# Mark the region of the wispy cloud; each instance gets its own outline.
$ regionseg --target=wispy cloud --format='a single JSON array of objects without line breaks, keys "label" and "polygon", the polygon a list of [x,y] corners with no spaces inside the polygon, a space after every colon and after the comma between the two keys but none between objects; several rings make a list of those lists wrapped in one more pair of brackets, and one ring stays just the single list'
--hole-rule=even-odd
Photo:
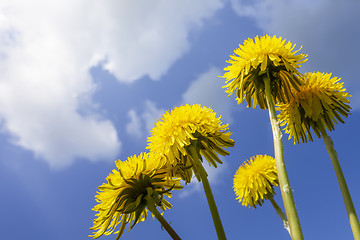
[{"label": "wispy cloud", "polygon": [[148,99],[145,103],[145,110],[143,114],[142,113],[142,117],[144,120],[146,129],[146,136],[150,136],[150,132],[153,127],[154,127],[156,122],[160,117],[162,115],[165,113],[165,109],[160,108],[159,109],[155,103],[149,100]]},{"label": "wispy cloud", "polygon": [[201,74],[193,81],[191,83],[186,91],[182,97],[184,104],[200,104],[207,107],[211,107],[217,114],[218,118],[221,114],[223,123],[229,123],[232,121],[231,112],[231,101],[235,101],[232,99],[227,97],[227,95],[222,87],[224,84],[224,79],[217,77],[224,74],[218,68],[212,67],[207,71]]},{"label": "wispy cloud", "polygon": [[155,102],[148,100],[147,99],[144,103],[144,108],[143,113],[139,115],[134,109],[131,109],[128,113],[129,119],[130,117],[130,122],[128,122],[126,126],[126,130],[128,135],[133,136],[137,138],[140,138],[144,136],[149,138],[151,129],[155,126],[156,121],[160,118],[161,115],[165,113],[165,110],[161,108],[158,108]]},{"label": "wispy cloud", "polygon": [[141,120],[134,109],[131,109],[128,113],[128,117],[130,120],[131,121],[127,123],[126,127],[126,131],[130,136],[134,136],[136,138],[141,138],[143,134],[142,131],[142,127]]}]

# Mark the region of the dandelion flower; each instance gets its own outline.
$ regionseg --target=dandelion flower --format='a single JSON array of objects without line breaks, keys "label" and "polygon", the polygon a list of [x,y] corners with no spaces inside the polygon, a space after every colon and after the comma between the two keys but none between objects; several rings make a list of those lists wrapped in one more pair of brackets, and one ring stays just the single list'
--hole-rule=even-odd
[{"label": "dandelion flower", "polygon": [[310,127],[314,130],[315,134],[320,138],[321,134],[318,125],[320,120],[326,127],[330,131],[334,130],[335,124],[339,122],[344,123],[344,121],[341,116],[348,117],[351,108],[348,104],[351,102],[346,98],[351,97],[343,87],[343,83],[339,83],[340,78],[335,77],[331,77],[331,73],[327,74],[328,73],[313,72],[315,73],[308,73],[304,75],[304,85],[300,87],[300,91],[295,93],[293,98],[286,104],[280,104],[277,110],[281,111],[278,116],[282,126],[285,126],[285,132],[289,134],[289,139],[294,138],[294,143],[307,142],[307,138],[311,141],[313,140],[310,131]]},{"label": "dandelion flower", "polygon": [[228,132],[228,125],[223,125],[219,118],[216,117],[216,113],[210,108],[204,107],[198,104],[194,105],[187,105],[176,107],[170,111],[167,111],[155,125],[151,132],[152,134],[148,139],[148,149],[156,154],[166,165],[171,176],[177,176],[182,178],[186,183],[190,182],[193,172],[200,182],[200,179],[197,173],[195,161],[199,159],[202,160],[201,155],[205,157],[209,164],[217,168],[217,163],[222,163],[217,154],[225,156],[229,153],[222,148],[226,147],[230,147],[234,146],[234,141],[230,139],[231,132]]},{"label": "dandelion flower", "polygon": [[223,69],[226,71],[222,77],[227,79],[224,88],[227,88],[226,92],[230,95],[236,90],[236,99],[240,104],[245,98],[248,107],[256,108],[257,102],[261,109],[267,109],[264,80],[266,78],[270,78],[270,83],[271,91],[275,101],[283,103],[289,101],[294,89],[298,91],[301,81],[298,76],[300,75],[297,69],[300,68],[301,64],[307,61],[307,55],[301,54],[295,55],[299,50],[293,51],[296,45],[289,41],[287,42],[280,37],[266,35],[259,38],[257,35],[254,39],[250,38],[237,48],[234,53],[227,62],[232,64]]},{"label": "dandelion flower", "polygon": [[261,206],[265,199],[271,199],[275,193],[273,186],[278,186],[278,179],[277,175],[275,159],[269,156],[265,155],[257,155],[246,162],[240,166],[236,172],[235,176],[233,181],[234,185],[233,187],[238,200],[245,206],[256,208],[256,204]]},{"label": "dandelion flower", "polygon": [[149,194],[153,198],[157,206],[163,211],[172,207],[170,203],[163,198],[163,195],[171,196],[170,189],[181,189],[179,179],[170,179],[167,174],[166,170],[160,169],[162,166],[158,160],[152,154],[146,153],[142,153],[138,156],[129,157],[125,162],[119,160],[115,162],[118,170],[115,169],[106,177],[107,183],[102,184],[99,188],[100,190],[96,196],[97,205],[92,210],[99,212],[94,216],[98,217],[93,221],[94,225],[90,229],[96,231],[89,237],[98,238],[104,234],[109,235],[114,232],[115,228],[121,223],[120,230],[116,232],[118,234],[117,239],[121,236],[127,224],[129,224],[129,231],[135,224],[145,220],[147,216],[147,203],[146,198]]}]

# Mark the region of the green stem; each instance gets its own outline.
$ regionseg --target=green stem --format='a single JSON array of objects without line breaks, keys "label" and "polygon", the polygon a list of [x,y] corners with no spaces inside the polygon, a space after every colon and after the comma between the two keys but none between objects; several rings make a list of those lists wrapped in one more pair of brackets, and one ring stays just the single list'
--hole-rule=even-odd
[{"label": "green stem", "polygon": [[281,193],[285,209],[289,224],[292,240],[304,240],[303,236],[300,223],[295,204],[287,173],[285,166],[283,149],[282,136],[274,105],[270,87],[270,79],[266,78],[264,81],[265,85],[265,92],[269,113],[272,128],[274,144],[274,148],[276,164],[277,171]]},{"label": "green stem", "polygon": [[214,199],[207,176],[207,174],[201,162],[199,157],[195,157],[199,155],[198,154],[194,146],[189,146],[189,150],[190,152],[197,170],[200,176],[203,186],[210,210],[214,224],[218,238],[220,240],[226,240],[226,237],[217,207],[217,206]]},{"label": "green stem", "polygon": [[280,217],[282,219],[284,228],[288,231],[289,235],[291,236],[291,235],[289,227],[288,221],[286,217],[286,216],[282,210],[275,201],[274,198],[270,198],[269,200],[270,200],[273,206],[277,213]]},{"label": "green stem", "polygon": [[340,188],[350,223],[355,240],[360,240],[360,226],[359,222],[353,203],[347,184],[340,165],[338,158],[337,152],[335,151],[333,142],[330,136],[328,136],[324,125],[321,121],[317,121],[318,125],[324,142],[332,163]]},{"label": "green stem", "polygon": [[217,234],[219,240],[226,240],[226,236],[223,227],[218,210],[211,190],[209,182],[207,178],[207,175],[201,163],[201,166],[199,166],[199,171],[203,186],[207,198],[208,204],[210,209],[214,224]]},{"label": "green stem", "polygon": [[177,240],[181,240],[181,239],[177,233],[174,230],[160,213],[157,209],[155,204],[152,198],[150,197],[146,197],[147,203],[147,207],[154,215],[161,224],[171,237],[172,239]]}]

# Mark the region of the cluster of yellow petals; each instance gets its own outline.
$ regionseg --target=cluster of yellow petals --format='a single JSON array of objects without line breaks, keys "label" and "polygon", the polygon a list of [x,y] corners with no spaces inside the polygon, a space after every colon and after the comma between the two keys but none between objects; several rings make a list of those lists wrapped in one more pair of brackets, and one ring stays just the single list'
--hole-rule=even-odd
[{"label": "cluster of yellow petals", "polygon": [[273,187],[278,185],[278,179],[277,175],[275,159],[270,156],[264,155],[258,155],[251,158],[239,167],[234,177],[233,183],[233,187],[238,200],[245,206],[256,208],[256,204],[261,206],[265,199],[271,199],[275,193]]},{"label": "cluster of yellow petals", "polygon": [[155,127],[151,130],[152,135],[148,139],[148,149],[165,157],[172,163],[176,158],[180,158],[180,154],[187,155],[187,153],[184,147],[190,145],[191,141],[198,138],[194,136],[197,131],[200,135],[207,136],[215,136],[222,132],[226,131],[228,129],[228,125],[222,125],[220,119],[216,117],[216,113],[211,108],[203,107],[199,104],[193,105],[187,105],[176,107],[172,110],[167,112],[162,116],[160,121],[157,121]]},{"label": "cluster of yellow petals", "polygon": [[261,37],[256,36],[254,39],[250,38],[244,41],[244,44],[239,46],[230,57],[231,59],[227,61],[230,65],[223,69],[226,71],[222,77],[227,79],[224,88],[227,88],[226,92],[230,95],[236,90],[237,102],[241,103],[245,97],[249,108],[252,104],[255,109],[257,102],[262,110],[267,108],[264,98],[264,88],[263,77],[270,77],[272,87],[275,91],[272,95],[281,102],[287,101],[291,93],[291,88],[296,88],[301,84],[296,76],[299,75],[297,69],[300,68],[300,64],[305,62],[307,55],[301,54],[295,55],[299,50],[293,51],[296,45],[279,37],[266,35]]},{"label": "cluster of yellow petals", "polygon": [[[161,168],[161,162],[150,153],[142,153],[138,156],[135,155],[128,158],[127,161],[121,161],[119,160],[115,162],[117,169],[115,169],[106,177],[107,182],[102,184],[99,188],[99,191],[95,197],[98,203],[92,210],[99,212],[94,216],[98,217],[93,221],[94,225],[91,229],[97,231],[89,237],[98,238],[104,234],[108,235],[114,232],[115,228],[121,223],[120,230],[116,232],[119,239],[125,228],[126,224],[129,224],[129,232],[132,225],[145,220],[147,215],[146,203],[144,199],[147,193],[147,188],[160,192],[167,189],[181,189],[179,179],[173,179],[169,178],[165,170]],[[171,204],[161,197],[159,206],[163,211],[167,208],[171,208]],[[172,196],[169,192],[165,192],[164,195]]]},{"label": "cluster of yellow petals", "polygon": [[[186,104],[182,106],[176,107],[162,115],[159,121],[156,122],[155,126],[151,131],[151,135],[148,139],[148,149],[173,168],[176,168],[180,166],[188,169],[192,167],[191,158],[187,160],[188,151],[187,147],[196,142],[197,148],[201,155],[204,155],[211,165],[216,166],[216,162],[221,162],[216,153],[223,155],[229,154],[222,147],[234,146],[234,142],[230,138],[231,132],[227,132],[228,126],[221,123],[220,116],[218,119],[215,112],[211,108],[203,107],[199,104],[191,105]],[[189,182],[189,173],[185,179],[181,176],[186,182]]]},{"label": "cluster of yellow petals", "polygon": [[279,104],[278,108],[279,112],[278,117],[281,122],[282,126],[286,125],[285,132],[289,134],[289,139],[294,138],[294,143],[307,142],[307,138],[312,141],[310,126],[319,138],[321,135],[317,124],[319,120],[325,125],[328,130],[334,130],[335,124],[339,121],[344,124],[344,121],[341,116],[347,117],[351,108],[348,104],[350,101],[346,98],[351,97],[343,87],[343,83],[339,83],[340,78],[335,77],[331,77],[331,73],[325,73],[316,72],[312,73],[308,73],[304,75],[304,84],[300,87],[300,91],[295,93],[294,96],[288,104]]},{"label": "cluster of yellow petals", "polygon": [[211,108],[203,107],[200,104],[192,105],[185,104],[184,106],[176,107],[172,110],[167,112],[161,117],[160,121],[157,121],[155,127],[151,130],[152,135],[148,139],[149,144],[147,148],[165,158],[172,163],[178,158],[180,158],[180,154],[187,155],[187,153],[184,147],[190,145],[192,140],[198,139],[195,135],[196,131],[201,135],[208,136],[215,136],[228,129],[228,125],[222,125],[220,119],[221,118],[216,118],[216,113]]}]

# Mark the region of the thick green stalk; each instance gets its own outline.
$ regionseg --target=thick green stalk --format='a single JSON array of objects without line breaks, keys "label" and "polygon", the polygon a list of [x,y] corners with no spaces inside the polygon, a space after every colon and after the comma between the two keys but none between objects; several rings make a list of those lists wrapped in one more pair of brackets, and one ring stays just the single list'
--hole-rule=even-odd
[{"label": "thick green stalk", "polygon": [[269,200],[270,200],[273,206],[277,213],[280,217],[283,222],[284,229],[285,228],[288,232],[290,236],[291,236],[291,235],[289,227],[288,221],[286,217],[286,216],[282,210],[275,201],[274,198],[270,198]]},{"label": "thick green stalk", "polygon": [[333,142],[330,136],[328,136],[325,128],[322,122],[318,120],[318,125],[324,142],[332,163],[340,188],[350,223],[355,240],[360,240],[360,226],[359,222],[353,203],[347,184],[340,165],[338,158],[337,152],[335,151]]},{"label": "thick green stalk", "polygon": [[199,155],[198,154],[194,146],[189,146],[189,149],[193,158],[194,163],[199,174],[201,179],[210,210],[214,224],[218,238],[220,240],[226,240],[226,237],[217,207],[217,206],[214,199],[207,176],[207,174],[199,158],[200,157],[194,157]]},{"label": "thick green stalk", "polygon": [[292,240],[304,240],[303,236],[300,223],[295,204],[287,173],[285,166],[283,148],[282,138],[282,134],[276,114],[270,87],[270,79],[266,78],[264,82],[265,84],[265,92],[269,113],[272,128],[274,144],[274,148],[276,164],[277,171],[281,193],[290,229]]},{"label": "thick green stalk", "polygon": [[177,240],[181,240],[181,238],[179,236],[160,213],[157,209],[153,200],[151,197],[146,197],[147,203],[147,207],[154,215],[161,224],[171,237],[172,239]]}]

